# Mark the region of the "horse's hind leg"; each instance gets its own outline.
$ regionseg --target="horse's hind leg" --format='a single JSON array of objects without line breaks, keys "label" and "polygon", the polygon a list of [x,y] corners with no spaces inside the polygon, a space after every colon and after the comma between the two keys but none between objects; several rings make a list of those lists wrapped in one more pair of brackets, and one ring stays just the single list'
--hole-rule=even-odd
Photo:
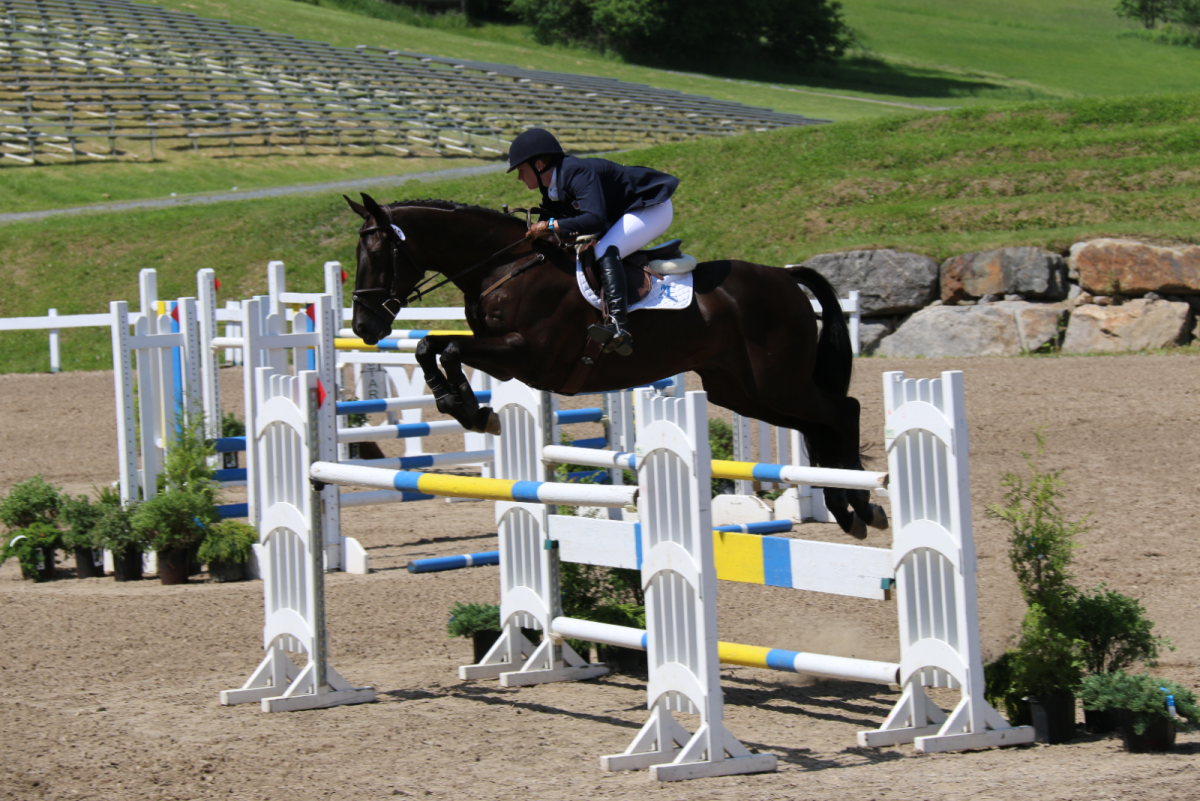
[{"label": "horse's hind leg", "polygon": [[[859,405],[856,399],[827,392],[807,381],[800,380],[774,385],[774,393],[765,393],[762,387],[740,381],[737,376],[722,372],[701,371],[701,377],[712,401],[739,414],[759,419],[769,424],[798,430],[805,436],[812,462],[816,466],[863,470],[859,449]],[[881,507],[871,503],[869,491],[823,488],[826,505],[843,531],[859,538],[866,537],[866,526],[887,527],[886,516]]]}]

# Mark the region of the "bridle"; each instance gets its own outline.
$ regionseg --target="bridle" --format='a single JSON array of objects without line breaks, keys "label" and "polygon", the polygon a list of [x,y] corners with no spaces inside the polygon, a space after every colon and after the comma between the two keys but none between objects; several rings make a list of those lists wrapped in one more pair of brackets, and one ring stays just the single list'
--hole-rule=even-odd
[{"label": "bridle", "polygon": [[[352,299],[373,313],[391,322],[398,315],[399,311],[429,293],[452,281],[451,276],[426,289],[421,289],[442,271],[432,270],[434,274],[413,287],[409,296],[403,297],[397,286],[401,273],[398,267],[398,257],[401,252],[413,268],[423,276],[431,270],[418,261],[399,234],[392,220],[391,209],[386,206],[380,206],[387,217],[388,228],[384,228],[377,223],[359,230],[360,239],[370,233],[382,232],[390,245],[390,260],[387,267],[391,274],[384,287],[369,289],[355,289],[352,293]],[[456,273],[455,277],[460,277],[488,264],[494,259],[526,241],[528,237],[522,237],[482,260]],[[378,273],[380,267],[375,258],[383,254],[368,250],[368,258]],[[381,302],[374,299],[383,294],[387,295]]]}]

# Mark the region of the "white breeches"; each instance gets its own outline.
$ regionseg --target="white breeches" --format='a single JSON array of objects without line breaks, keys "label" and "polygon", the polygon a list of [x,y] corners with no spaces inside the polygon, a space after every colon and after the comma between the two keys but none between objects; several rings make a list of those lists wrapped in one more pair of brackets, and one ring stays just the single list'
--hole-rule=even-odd
[{"label": "white breeches", "polygon": [[609,247],[614,246],[618,248],[622,258],[634,253],[659,237],[667,230],[673,218],[672,200],[668,199],[663,203],[643,208],[623,215],[598,242],[595,251],[598,257],[603,255]]}]

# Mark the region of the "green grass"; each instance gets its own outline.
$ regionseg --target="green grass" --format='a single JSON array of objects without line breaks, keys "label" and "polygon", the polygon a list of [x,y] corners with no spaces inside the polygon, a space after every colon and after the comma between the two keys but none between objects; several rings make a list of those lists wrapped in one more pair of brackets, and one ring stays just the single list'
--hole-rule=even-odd
[{"label": "green grass", "polygon": [[[963,110],[656,147],[628,156],[629,160],[667,170],[681,177],[671,235],[683,237],[687,251],[703,260],[738,257],[769,264],[793,263],[836,248],[893,247],[942,258],[1003,245],[1034,245],[1062,251],[1076,240],[1101,236],[1134,236],[1157,240],[1193,240],[1200,206],[1200,93],[1139,98],[1062,101]],[[322,262],[337,258],[352,272],[358,220],[335,193],[179,209],[92,215],[0,227],[0,244],[10,281],[0,300],[0,316],[40,315],[53,305],[63,314],[105,311],[108,299],[136,299],[138,269],[158,268],[161,298],[194,294],[194,271],[214,267],[222,281],[221,300],[247,297],[265,290],[265,264],[275,258],[288,263],[289,284],[301,290],[320,288]],[[490,206],[527,204],[531,197],[512,176],[498,174],[373,192],[379,200],[435,196]],[[0,372],[46,370],[45,334],[0,336]],[[107,335],[87,330],[64,334],[63,355],[67,369],[109,366]],[[459,302],[449,288],[431,299],[431,306]]]},{"label": "green grass", "polygon": [[[1195,90],[1200,67],[1200,49],[1162,45],[1134,35],[1139,25],[1116,17],[1113,0],[1023,0],[844,0],[845,18],[858,31],[865,46],[892,63],[936,66],[1025,82],[1033,90],[1053,95],[1077,96],[1149,94]],[[954,98],[958,90],[951,90],[947,97]],[[991,93],[1005,95],[1005,89]]]},{"label": "green grass", "polygon": [[[604,76],[821,118],[848,120],[872,118],[903,112],[894,107],[829,97],[829,92],[866,98],[919,103],[924,95],[914,86],[925,79],[957,85],[966,93],[972,87],[992,84],[968,76],[909,66],[873,68],[909,78],[911,84],[902,98],[888,88],[856,87],[853,81],[833,81],[817,76],[810,87],[799,74],[766,72],[753,68],[733,79],[756,79],[748,83],[723,77],[685,74],[626,63],[617,57],[578,48],[537,45],[522,26],[488,24],[461,28],[430,28],[371,18],[330,7],[313,5],[292,0],[162,0],[155,5],[176,10],[347,47],[363,44],[434,55],[511,64],[526,68]],[[935,94],[945,99],[939,82]],[[808,90],[827,94],[802,93],[794,90]]]},{"label": "green grass", "polygon": [[160,144],[157,161],[114,164],[87,162],[4,169],[4,192],[0,194],[0,214],[73,207],[133,200],[161,198],[233,189],[246,190],[270,187],[386,176],[463,167],[488,163],[478,159],[454,158],[399,158],[384,156],[323,156],[217,157],[210,155],[192,157],[188,145],[182,153],[164,153]]},{"label": "green grass", "polygon": [[[577,48],[536,46],[523,26],[487,24],[469,27],[454,15],[434,20],[369,0],[322,0],[340,7],[284,0],[162,0],[159,6],[349,47],[365,44],[549,70],[601,75],[842,122],[907,116],[909,109],[865,100],[938,106],[968,106],[1027,99],[1190,90],[1200,69],[1200,49],[1160,45],[1135,35],[1137,26],[1117,18],[1107,2],[1083,5],[1065,0],[993,2],[936,0],[846,0],[846,17],[868,48],[834,67],[816,66],[803,71],[782,72],[751,64],[733,76],[701,76],[645,67]],[[153,163],[53,165],[4,169],[6,191],[0,198],[0,212],[27,211],[202,192],[386,175],[438,168],[442,164],[387,157],[275,156],[228,159],[220,148],[195,158],[186,147],[164,153]],[[345,8],[369,9],[390,19],[375,19]],[[458,159],[443,162],[448,167],[469,163]]]}]

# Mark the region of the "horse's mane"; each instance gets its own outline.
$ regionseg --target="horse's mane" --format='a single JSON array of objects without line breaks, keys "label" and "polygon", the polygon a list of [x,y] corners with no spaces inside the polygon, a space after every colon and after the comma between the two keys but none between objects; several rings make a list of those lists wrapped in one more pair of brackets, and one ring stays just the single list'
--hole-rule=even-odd
[{"label": "horse's mane", "polygon": [[433,198],[413,199],[394,202],[388,205],[389,210],[410,207],[439,209],[446,211],[468,211],[477,212],[497,219],[510,221],[517,219],[501,211],[486,207]]}]

